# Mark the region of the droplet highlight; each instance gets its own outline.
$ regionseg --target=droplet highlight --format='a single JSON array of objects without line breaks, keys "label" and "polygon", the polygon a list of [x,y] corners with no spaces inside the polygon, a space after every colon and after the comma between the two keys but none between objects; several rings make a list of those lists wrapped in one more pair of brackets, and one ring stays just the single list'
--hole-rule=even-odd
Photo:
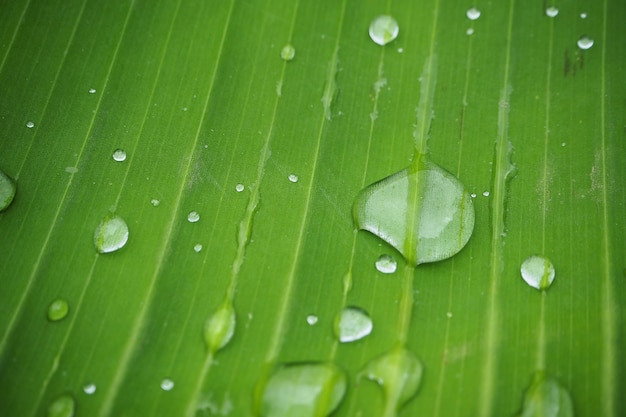
[{"label": "droplet highlight", "polygon": [[588,13],[583,12],[581,13],[580,14],[580,18],[582,19],[586,19],[588,15],[586,14]]},{"label": "droplet highlight", "polygon": [[290,174],[288,177],[289,181],[293,183],[294,183],[298,182],[299,178],[298,176],[294,174]]},{"label": "droplet highlight", "polygon": [[550,376],[544,371],[536,371],[532,377],[531,382],[524,395],[522,406],[522,411],[517,415],[521,417],[574,417],[573,404],[569,392],[554,378]]},{"label": "droplet highlight", "polygon": [[347,343],[359,340],[367,336],[372,332],[373,326],[372,320],[366,311],[357,307],[345,307],[335,319],[335,334],[341,343]]},{"label": "droplet highlight", "polygon": [[129,230],[125,221],[119,216],[111,213],[104,217],[103,219],[96,228],[94,234],[94,243],[96,250],[100,253],[108,253],[116,251],[124,247],[128,240],[129,236]]},{"label": "droplet highlight", "polygon": [[577,42],[577,46],[582,50],[586,50],[591,48],[594,44],[594,40],[589,37],[590,36],[584,35]]},{"label": "droplet highlight", "polygon": [[93,395],[96,391],[97,388],[95,384],[93,383],[88,383],[83,386],[83,392],[88,395]]},{"label": "droplet highlight", "polygon": [[552,18],[557,16],[559,12],[559,9],[553,6],[551,6],[546,9],[545,13],[548,17],[552,17]]},{"label": "droplet highlight", "polygon": [[175,384],[174,381],[168,378],[166,378],[162,380],[160,386],[163,391],[170,391],[174,388]]},{"label": "droplet highlight", "polygon": [[200,220],[200,216],[198,212],[194,211],[192,211],[188,214],[187,218],[188,222],[193,223],[197,222]]},{"label": "droplet highlight", "polygon": [[294,59],[295,55],[296,52],[294,47],[290,44],[286,44],[282,49],[280,54],[282,59],[286,61],[290,61]]},{"label": "droplet highlight", "polygon": [[339,406],[345,394],[347,386],[347,379],[344,371],[332,363],[298,363],[281,365],[271,375],[265,385],[261,396],[257,400],[257,406],[262,417],[317,417],[328,416]]},{"label": "droplet highlight", "polygon": [[532,287],[541,290],[547,289],[552,283],[555,277],[555,268],[549,259],[542,256],[535,255],[526,259],[521,266],[521,275],[525,282]]},{"label": "droplet highlight", "polygon": [[476,20],[481,16],[481,12],[477,8],[473,7],[466,11],[466,17],[471,20]]},{"label": "droplet highlight", "polygon": [[15,196],[17,189],[15,181],[7,175],[0,169],[0,212],[6,210],[11,204]]},{"label": "droplet highlight", "polygon": [[378,259],[375,264],[376,268],[379,272],[387,274],[391,274],[395,272],[397,268],[397,263],[395,259],[391,255],[383,254]]},{"label": "droplet highlight", "polygon": [[312,326],[313,325],[314,325],[318,322],[318,318],[316,315],[310,314],[312,315],[308,315],[306,318],[307,323]]},{"label": "droplet highlight", "polygon": [[377,44],[383,46],[391,42],[396,39],[399,33],[399,26],[396,20],[392,16],[386,15],[382,15],[375,18],[371,23],[369,29],[369,37]]},{"label": "droplet highlight", "polygon": [[61,320],[66,317],[69,311],[69,305],[67,301],[61,298],[57,298],[50,304],[48,308],[47,315],[48,320],[53,321],[57,321]]},{"label": "droplet highlight", "polygon": [[48,417],[73,417],[75,412],[75,401],[73,397],[69,394],[63,394],[55,399],[48,408]]},{"label": "droplet highlight", "polygon": [[230,341],[234,335],[236,324],[236,317],[233,304],[229,301],[225,301],[220,307],[206,322],[204,330],[204,337],[205,343],[209,352],[214,353],[226,346]]},{"label": "droplet highlight", "polygon": [[117,149],[113,152],[112,156],[113,160],[118,161],[116,162],[121,162],[125,161],[127,156],[125,151],[121,149]]}]

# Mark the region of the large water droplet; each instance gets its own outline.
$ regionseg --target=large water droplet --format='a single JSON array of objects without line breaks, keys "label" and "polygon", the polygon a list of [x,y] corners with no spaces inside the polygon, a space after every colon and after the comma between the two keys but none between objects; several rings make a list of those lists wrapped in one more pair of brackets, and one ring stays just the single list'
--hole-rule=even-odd
[{"label": "large water droplet", "polygon": [[115,161],[120,162],[125,161],[127,156],[125,151],[121,149],[117,149],[113,152],[112,157]]},{"label": "large water droplet", "polygon": [[555,17],[557,16],[559,12],[558,8],[554,7],[555,6],[551,6],[547,8],[545,12],[548,17]]},{"label": "large water droplet", "polygon": [[345,307],[336,318],[334,327],[335,333],[341,343],[351,342],[362,339],[370,334],[373,328],[373,324],[371,319],[367,312],[360,308],[356,307]]},{"label": "large water droplet", "polygon": [[16,193],[16,183],[10,177],[0,170],[0,212],[4,211],[12,202]]},{"label": "large water droplet", "polygon": [[83,386],[83,392],[88,395],[91,395],[95,393],[97,388],[95,384],[93,383],[88,383]]},{"label": "large water droplet", "polygon": [[174,387],[174,381],[168,378],[164,378],[166,379],[163,379],[160,385],[161,389],[165,391],[171,391]]},{"label": "large water droplet", "polygon": [[476,20],[481,16],[481,12],[477,8],[473,7],[466,11],[466,15],[468,19],[472,20]]},{"label": "large water droplet", "polygon": [[375,264],[378,271],[386,274],[390,274],[395,272],[397,268],[397,263],[393,257],[386,254],[382,254],[378,259]]},{"label": "large water droplet", "polygon": [[347,383],[345,373],[333,363],[295,363],[280,366],[270,377],[265,386],[260,402],[260,415],[266,417],[320,417],[327,416],[335,410],[345,395]]},{"label": "large water droplet", "polygon": [[385,412],[380,415],[395,416],[401,407],[417,394],[420,384],[423,371],[423,366],[413,353],[402,347],[396,347],[390,351],[371,361],[362,370],[361,375],[377,383],[383,390],[385,402]]},{"label": "large water droplet", "polygon": [[281,53],[281,58],[286,61],[290,61],[294,59],[295,55],[295,49],[291,44],[287,44],[282,48]]},{"label": "large water droplet", "polygon": [[200,217],[199,213],[195,211],[192,211],[188,214],[187,219],[190,223],[194,223],[199,221]]},{"label": "large water droplet", "polygon": [[127,243],[129,235],[129,230],[125,221],[120,217],[111,213],[104,217],[100,224],[96,227],[94,235],[94,243],[96,250],[100,253],[109,253],[121,249]]},{"label": "large water droplet", "polygon": [[474,210],[470,195],[466,192],[462,183],[450,173],[424,158],[417,164],[418,168],[410,167],[369,186],[361,191],[355,201],[353,212],[357,227],[373,233],[393,246],[413,265],[441,260],[453,256],[463,248],[472,234],[474,223]]},{"label": "large water droplet", "polygon": [[214,353],[223,348],[232,338],[235,332],[236,318],[234,307],[231,301],[225,301],[220,307],[206,322],[204,330],[204,337],[207,347],[210,352]]},{"label": "large water droplet", "polygon": [[61,320],[66,317],[69,311],[69,306],[67,301],[63,299],[59,298],[53,301],[48,307],[47,316],[50,321],[57,321]]},{"label": "large water droplet", "polygon": [[525,282],[532,287],[541,290],[547,289],[552,283],[555,277],[555,269],[550,260],[544,257],[535,255],[528,258],[521,264],[521,275]]},{"label": "large water droplet", "polygon": [[71,395],[67,394],[63,394],[57,398],[52,402],[48,408],[48,417],[73,417],[75,409],[75,400]]},{"label": "large water droplet", "polygon": [[545,371],[537,371],[533,376],[530,385],[524,395],[522,410],[518,415],[520,417],[573,417],[573,406],[571,398],[567,390],[561,386],[556,379],[546,374]]},{"label": "large water droplet", "polygon": [[577,41],[577,45],[580,49],[585,50],[589,49],[593,46],[594,42],[595,41],[588,36],[584,35]]},{"label": "large water droplet", "polygon": [[375,18],[371,23],[369,29],[369,36],[377,45],[386,45],[397,38],[399,31],[399,26],[396,20],[392,16],[386,15],[382,15]]}]

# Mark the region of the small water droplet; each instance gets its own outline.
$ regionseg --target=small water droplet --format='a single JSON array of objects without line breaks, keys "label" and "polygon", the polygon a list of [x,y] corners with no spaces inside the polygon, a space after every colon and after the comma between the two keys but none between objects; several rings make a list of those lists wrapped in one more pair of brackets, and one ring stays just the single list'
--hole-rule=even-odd
[{"label": "small water droplet", "polygon": [[399,26],[396,20],[392,16],[386,15],[382,15],[375,18],[371,23],[369,29],[369,37],[377,44],[382,46],[391,42],[397,38],[399,31]]},{"label": "small water droplet", "polygon": [[13,200],[17,190],[16,184],[14,180],[7,175],[0,169],[0,212],[1,212],[8,208],[11,204]]},{"label": "small water droplet", "polygon": [[373,323],[367,312],[360,308],[356,307],[345,307],[335,319],[335,327],[334,325],[335,334],[339,339],[340,342],[345,343],[356,341],[361,339],[369,335],[373,328]]},{"label": "small water droplet", "polygon": [[48,408],[48,417],[73,417],[75,410],[75,401],[73,397],[69,394],[63,394],[55,399]]},{"label": "small water droplet", "polygon": [[188,110],[188,108],[187,107],[183,107],[182,111],[183,110],[185,112],[189,111]]},{"label": "small water droplet", "polygon": [[345,372],[332,363],[299,363],[280,365],[272,374],[264,387],[262,397],[258,399],[261,416],[282,417],[291,417],[326,416],[330,414],[338,407],[346,392],[347,382]]},{"label": "small water droplet", "polygon": [[318,321],[318,317],[315,315],[311,314],[306,317],[306,320],[309,325],[315,325]]},{"label": "small water droplet", "polygon": [[552,283],[555,277],[555,269],[550,260],[542,256],[533,255],[526,259],[521,266],[521,275],[525,282],[532,287],[541,290],[547,289]]},{"label": "small water droplet", "polygon": [[228,344],[234,335],[236,324],[236,317],[234,307],[231,301],[226,300],[220,307],[206,322],[204,330],[204,339],[207,347],[210,352],[214,353],[221,349]]},{"label": "small water droplet", "polygon": [[403,53],[404,51],[405,50],[401,47],[397,49],[398,54],[399,53]]},{"label": "small water droplet", "polygon": [[583,12],[581,13],[580,14],[580,18],[582,19],[586,19],[588,15],[586,14],[588,13]]},{"label": "small water droplet", "polygon": [[580,49],[585,50],[590,49],[594,44],[594,40],[589,37],[590,36],[584,35],[577,41],[577,45]]},{"label": "small water droplet", "polygon": [[93,88],[91,88],[87,91],[91,94],[97,93],[95,92],[97,91]]},{"label": "small water droplet", "polygon": [[121,149],[117,149],[113,152],[112,157],[115,161],[120,162],[125,161],[127,156],[125,151]]},{"label": "small water droplet", "polygon": [[397,268],[397,263],[393,257],[386,254],[382,254],[378,259],[375,264],[378,271],[386,274],[391,274],[395,272]]},{"label": "small water droplet", "polygon": [[203,245],[199,243],[194,246],[194,250],[197,254],[198,253],[203,249]]},{"label": "small water droplet", "polygon": [[50,321],[57,321],[61,320],[66,317],[69,311],[69,305],[67,301],[63,299],[59,298],[53,301],[48,307],[47,316]]},{"label": "small water droplet", "polygon": [[484,191],[482,194],[483,196],[488,197],[490,194],[490,192],[488,191]]},{"label": "small water droplet", "polygon": [[554,378],[546,374],[545,371],[536,371],[531,379],[531,383],[524,394],[521,413],[516,415],[527,417],[532,417],[536,416],[549,417],[574,417],[572,400],[568,391]]},{"label": "small water droplet", "polygon": [[88,383],[83,386],[83,392],[88,395],[91,395],[95,393],[97,388],[95,384],[93,383]]},{"label": "small water droplet", "polygon": [[469,28],[466,30],[466,34],[468,35],[472,35],[474,33],[474,29],[473,28]]},{"label": "small water droplet", "polygon": [[199,221],[200,220],[200,216],[198,212],[194,211],[192,211],[188,214],[187,219],[190,223],[194,223]]},{"label": "small water droplet", "polygon": [[298,182],[299,178],[298,176],[294,174],[290,174],[288,177],[289,181],[293,183],[294,183]]},{"label": "small water droplet", "polygon": [[559,11],[559,9],[553,6],[551,6],[547,8],[545,12],[548,17],[555,17],[558,15]]},{"label": "small water droplet", "polygon": [[30,121],[29,120],[26,124],[26,127],[29,128],[33,128],[35,126],[34,122]]},{"label": "small water droplet", "polygon": [[286,61],[290,61],[294,59],[295,55],[296,52],[294,47],[290,44],[286,44],[282,49],[280,54],[282,59]]},{"label": "small water droplet", "polygon": [[160,386],[162,390],[167,391],[171,391],[174,387],[174,381],[168,378],[166,378],[162,380]]},{"label": "small water droplet", "polygon": [[235,188],[237,192],[241,192],[244,191],[245,187],[243,184],[240,183],[236,185]]},{"label": "small water droplet", "polygon": [[473,7],[466,11],[466,15],[468,19],[472,20],[476,20],[481,16],[481,12],[477,8]]},{"label": "small water droplet", "polygon": [[127,243],[129,235],[129,230],[125,221],[120,217],[111,213],[106,216],[103,219],[96,228],[94,234],[94,243],[96,250],[100,253],[109,253],[121,249]]},{"label": "small water droplet", "polygon": [[151,204],[155,207],[159,206],[160,204],[160,200],[156,199],[152,199],[151,202]]},{"label": "small water droplet", "polygon": [[471,198],[476,198],[477,194],[476,193],[472,193],[471,195],[470,193]]},{"label": "small water droplet", "polygon": [[565,147],[566,145],[565,141],[564,143],[563,141],[561,144],[562,147]]},{"label": "small water droplet", "polygon": [[446,315],[448,318],[452,318],[453,314],[452,312],[447,312]]}]

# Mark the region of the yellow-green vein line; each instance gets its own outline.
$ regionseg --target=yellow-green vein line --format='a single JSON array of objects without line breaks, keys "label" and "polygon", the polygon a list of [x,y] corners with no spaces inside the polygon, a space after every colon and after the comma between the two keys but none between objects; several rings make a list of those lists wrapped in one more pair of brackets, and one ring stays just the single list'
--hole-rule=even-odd
[{"label": "yellow-green vein line", "polygon": [[14,31],[10,41],[7,49],[0,65],[0,75],[2,72],[8,56],[11,51],[20,28],[24,20],[25,14],[30,5],[31,1],[32,0],[28,0],[25,5],[20,16],[18,23]]}]

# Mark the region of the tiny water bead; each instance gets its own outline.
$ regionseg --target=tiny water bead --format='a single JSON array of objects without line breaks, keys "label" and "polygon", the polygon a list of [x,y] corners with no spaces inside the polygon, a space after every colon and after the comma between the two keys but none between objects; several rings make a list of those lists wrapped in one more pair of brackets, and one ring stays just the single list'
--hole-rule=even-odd
[{"label": "tiny water bead", "polygon": [[151,204],[155,207],[159,206],[160,204],[160,200],[156,199],[152,199],[151,202]]},{"label": "tiny water bead", "polygon": [[235,190],[238,192],[240,192],[244,191],[245,187],[243,184],[240,183],[235,186]]},{"label": "tiny water bead", "polygon": [[548,17],[555,17],[558,15],[559,11],[559,9],[553,6],[551,6],[547,8],[545,12]]},{"label": "tiny water bead", "polygon": [[594,44],[594,40],[589,37],[590,36],[584,35],[577,41],[577,46],[582,50],[586,50],[591,48]]},{"label": "tiny water bead", "polygon": [[472,35],[474,33],[474,29],[473,28],[469,28],[466,30],[466,34],[468,35]]},{"label": "tiny water bead", "polygon": [[373,323],[367,312],[360,308],[356,307],[345,307],[335,319],[335,327],[334,325],[335,334],[341,343],[347,343],[359,340],[367,336],[372,332],[373,327]]},{"label": "tiny water bead", "polygon": [[378,259],[375,264],[377,271],[387,274],[391,274],[395,272],[397,268],[397,263],[393,257],[386,254],[382,254]]},{"label": "tiny water bead", "polygon": [[228,344],[234,335],[236,324],[236,317],[234,307],[231,301],[226,300],[220,307],[206,322],[204,330],[204,339],[208,350],[213,354]]},{"label": "tiny water bead", "polygon": [[83,392],[88,395],[91,395],[95,393],[97,388],[95,384],[93,383],[88,383],[83,386]]},{"label": "tiny water bead", "polygon": [[484,191],[482,194],[483,196],[488,197],[490,194],[490,192],[488,191]]},{"label": "tiny water bead", "polygon": [[524,261],[521,266],[521,275],[525,282],[532,287],[541,290],[547,289],[552,283],[555,277],[555,268],[549,259],[541,256],[533,255]]},{"label": "tiny water bead", "polygon": [[290,61],[294,59],[295,55],[295,48],[290,44],[286,44],[282,49],[280,54],[282,59],[286,61]]},{"label": "tiny water bead", "polygon": [[516,416],[521,417],[574,417],[573,404],[569,392],[554,378],[546,374],[546,371],[536,371],[531,379],[531,383],[524,394],[522,405],[522,411]]},{"label": "tiny water bead", "polygon": [[112,156],[113,160],[118,161],[116,162],[121,162],[125,161],[127,156],[125,151],[121,149],[117,149],[113,152]]},{"label": "tiny water bead", "polygon": [[282,365],[275,370],[266,382],[261,396],[257,400],[257,407],[262,417],[324,417],[332,413],[340,404],[345,394],[347,386],[347,380],[345,372],[332,363],[318,362],[311,363],[297,363]]},{"label": "tiny water bead", "polygon": [[313,325],[314,325],[318,322],[318,318],[316,315],[310,314],[312,315],[308,315],[306,318],[307,323],[312,326]]},{"label": "tiny water bead", "polygon": [[586,19],[587,17],[587,13],[583,12],[581,13],[580,14],[580,18],[582,19]]},{"label": "tiny water bead", "polygon": [[34,122],[30,121],[29,120],[26,124],[26,127],[29,128],[33,128],[35,126]]},{"label": "tiny water bead", "polygon": [[96,250],[100,253],[109,253],[121,249],[127,243],[129,235],[129,230],[127,224],[120,216],[111,213],[106,216],[103,219],[96,228],[94,234],[94,243]]},{"label": "tiny water bead", "polygon": [[95,92],[97,91],[93,88],[91,88],[87,91],[91,94],[97,93]]},{"label": "tiny water bead", "polygon": [[197,222],[200,220],[200,216],[198,212],[194,211],[192,211],[188,214],[187,218],[188,222],[193,223]]},{"label": "tiny water bead", "polygon": [[299,178],[298,176],[294,174],[290,174],[288,177],[289,181],[293,183],[294,183],[298,182]]},{"label": "tiny water bead", "polygon": [[48,408],[48,417],[73,417],[75,410],[75,401],[73,397],[69,394],[63,394],[55,399]]},{"label": "tiny water bead", "polygon": [[203,249],[203,245],[199,243],[195,245],[194,248],[193,248],[196,253],[198,253]]},{"label": "tiny water bead", "polygon": [[481,16],[481,12],[477,8],[473,7],[466,11],[466,15],[468,19],[472,20],[476,20]]},{"label": "tiny water bead", "polygon": [[383,46],[391,42],[397,38],[399,31],[399,26],[396,20],[392,16],[386,15],[382,15],[375,18],[371,23],[369,27],[369,37],[377,44]]},{"label": "tiny water bead", "polygon": [[0,212],[1,212],[8,208],[11,204],[15,196],[17,188],[15,181],[7,175],[0,169]]},{"label": "tiny water bead", "polygon": [[171,391],[174,387],[174,381],[168,378],[166,378],[162,380],[160,386],[162,390],[167,391]]},{"label": "tiny water bead", "polygon": [[47,315],[48,320],[53,321],[57,321],[61,320],[66,317],[69,311],[69,305],[67,301],[61,298],[57,298],[50,304],[48,308]]}]

